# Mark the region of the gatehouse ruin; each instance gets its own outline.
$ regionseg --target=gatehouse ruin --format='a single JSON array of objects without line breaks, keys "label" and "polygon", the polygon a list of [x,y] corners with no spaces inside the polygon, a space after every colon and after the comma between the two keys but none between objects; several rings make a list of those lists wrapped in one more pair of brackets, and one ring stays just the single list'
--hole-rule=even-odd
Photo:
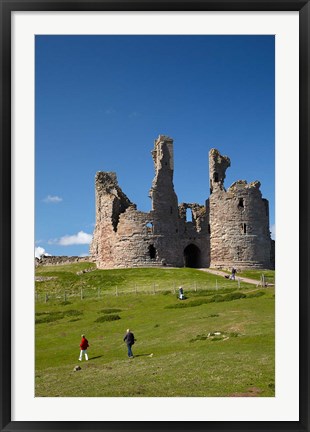
[{"label": "gatehouse ruin", "polygon": [[[89,253],[99,269],[135,267],[157,267],[232,268],[243,269],[248,268],[267,269],[274,268],[274,243],[270,236],[269,223],[269,205],[267,200],[262,197],[259,180],[249,183],[239,179],[226,190],[224,184],[226,170],[230,165],[230,159],[226,156],[222,156],[217,149],[211,149],[209,155],[210,196],[203,204],[193,203],[179,203],[173,184],[174,161],[173,152],[173,139],[162,134],[155,140],[152,155],[154,163],[155,173],[149,194],[152,204],[150,212],[140,212],[118,185],[116,172],[97,172],[95,179],[96,203],[96,224]],[[187,221],[186,213],[191,212],[191,220]]]}]

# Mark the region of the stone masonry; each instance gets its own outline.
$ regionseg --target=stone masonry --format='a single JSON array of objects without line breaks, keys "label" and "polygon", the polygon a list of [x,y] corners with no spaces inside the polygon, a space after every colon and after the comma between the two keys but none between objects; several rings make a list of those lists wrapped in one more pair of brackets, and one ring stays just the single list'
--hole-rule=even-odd
[{"label": "stone masonry", "polygon": [[268,201],[262,198],[260,190],[260,182],[256,181],[248,184],[245,180],[239,180],[232,184],[226,192],[224,185],[225,171],[230,165],[229,158],[221,156],[217,150],[213,149],[209,152],[210,175],[210,196],[209,200],[210,210],[210,221],[211,239],[210,243],[211,267],[220,268],[234,267],[243,268],[272,268],[272,243],[269,228],[269,208]]},{"label": "stone masonry", "polygon": [[74,256],[55,256],[43,255],[39,258],[35,258],[35,266],[41,266],[60,265],[77,263],[86,262],[90,262],[90,257],[88,256],[84,257]]},{"label": "stone masonry", "polygon": [[[96,196],[96,223],[90,250],[90,255],[99,268],[150,267],[162,266],[185,267],[248,268],[273,268],[272,241],[270,237],[268,201],[262,198],[258,181],[249,184],[242,180],[237,181],[226,191],[224,187],[225,172],[230,165],[230,159],[213,148],[209,154],[210,180],[210,198],[202,205],[195,203],[178,203],[173,183],[174,162],[173,157],[173,140],[161,134],[154,143],[153,156],[155,174],[149,194],[152,204],[150,212],[140,212],[119,187],[115,172],[97,172],[95,180]],[[191,215],[191,220],[187,220],[188,211]]]}]

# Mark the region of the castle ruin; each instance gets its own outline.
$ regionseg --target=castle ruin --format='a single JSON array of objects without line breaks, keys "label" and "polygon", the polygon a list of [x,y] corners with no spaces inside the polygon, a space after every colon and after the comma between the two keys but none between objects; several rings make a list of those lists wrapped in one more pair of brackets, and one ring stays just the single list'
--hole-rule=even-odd
[{"label": "castle ruin", "polygon": [[[239,180],[232,184],[227,191],[224,187],[225,172],[230,165],[230,159],[226,156],[222,156],[215,148],[209,152],[210,197],[204,204],[190,203],[180,203],[174,190],[173,179],[174,164],[173,155],[173,140],[161,134],[155,142],[152,154],[155,170],[155,174],[149,194],[152,204],[151,212],[140,212],[119,187],[115,172],[97,172],[95,180],[96,196],[96,223],[90,253],[98,268],[151,267],[162,266],[203,268],[207,267],[220,268],[256,268],[263,269],[274,268],[273,243],[270,236],[269,225],[269,210],[268,201],[262,197],[258,180],[249,184],[243,180]],[[187,221],[187,212],[191,212],[191,220]]]}]

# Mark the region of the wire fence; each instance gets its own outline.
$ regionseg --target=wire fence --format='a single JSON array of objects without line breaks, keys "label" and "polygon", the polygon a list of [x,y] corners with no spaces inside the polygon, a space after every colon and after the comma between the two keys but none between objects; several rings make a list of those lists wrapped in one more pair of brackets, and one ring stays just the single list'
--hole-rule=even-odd
[{"label": "wire fence", "polygon": [[[65,302],[76,299],[84,300],[87,299],[99,299],[107,296],[142,295],[154,295],[158,294],[173,295],[178,295],[179,287],[182,286],[185,297],[189,293],[197,293],[209,291],[212,293],[219,291],[231,291],[243,289],[255,288],[255,286],[242,281],[238,278],[234,280],[221,279],[205,283],[197,282],[168,285],[162,282],[154,282],[151,284],[140,285],[136,284],[132,286],[112,286],[104,289],[99,287],[95,288],[85,286],[77,288],[60,289],[52,290],[49,292],[40,292],[38,289],[35,294],[35,302],[41,302],[56,301]],[[262,287],[267,285],[266,278],[261,278],[261,280],[257,282],[257,286]]]}]

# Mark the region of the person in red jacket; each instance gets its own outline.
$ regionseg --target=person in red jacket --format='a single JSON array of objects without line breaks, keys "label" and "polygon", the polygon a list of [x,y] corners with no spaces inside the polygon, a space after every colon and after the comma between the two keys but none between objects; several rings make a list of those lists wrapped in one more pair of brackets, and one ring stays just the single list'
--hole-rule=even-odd
[{"label": "person in red jacket", "polygon": [[88,358],[87,349],[89,346],[88,341],[85,336],[86,335],[81,335],[82,339],[80,345],[80,352],[79,361],[83,361],[82,360],[83,353],[85,356],[85,360],[88,361]]}]

